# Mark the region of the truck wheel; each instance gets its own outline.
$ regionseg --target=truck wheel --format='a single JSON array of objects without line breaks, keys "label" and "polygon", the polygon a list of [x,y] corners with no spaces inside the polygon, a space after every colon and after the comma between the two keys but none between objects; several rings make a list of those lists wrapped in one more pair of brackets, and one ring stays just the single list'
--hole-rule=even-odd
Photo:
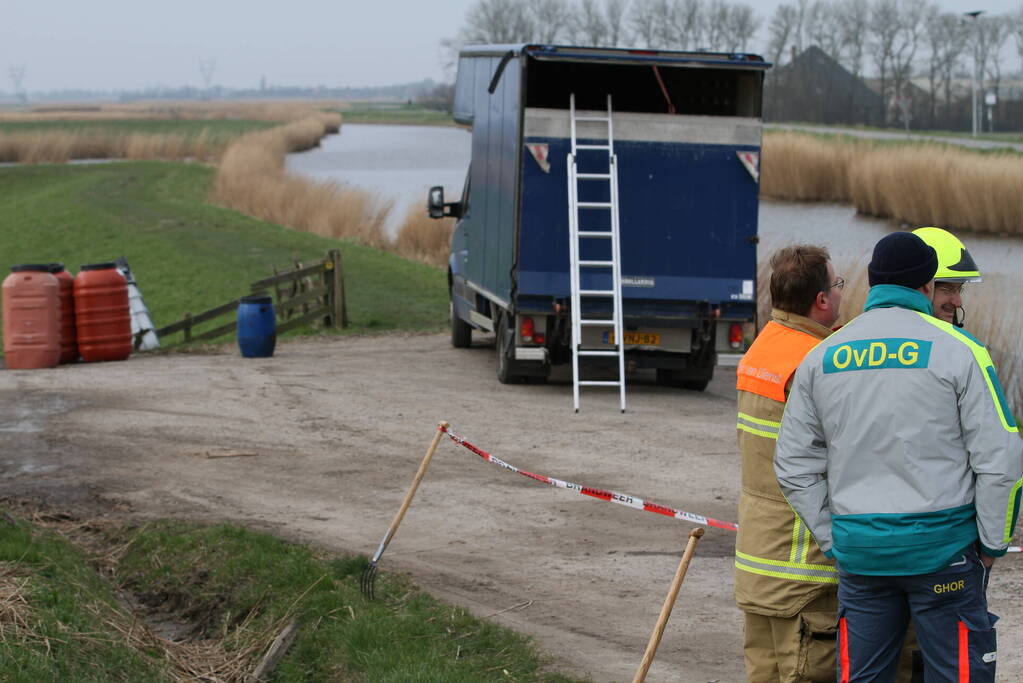
[{"label": "truck wheel", "polygon": [[457,316],[454,309],[453,302],[449,303],[451,327],[451,343],[454,348],[470,348],[472,340],[472,327]]},{"label": "truck wheel", "polygon": [[509,343],[510,339],[508,332],[507,314],[501,314],[496,329],[495,345],[497,357],[497,377],[500,383],[505,384],[519,383],[523,379],[521,375],[517,374],[513,371],[513,361],[510,356],[513,346]]}]

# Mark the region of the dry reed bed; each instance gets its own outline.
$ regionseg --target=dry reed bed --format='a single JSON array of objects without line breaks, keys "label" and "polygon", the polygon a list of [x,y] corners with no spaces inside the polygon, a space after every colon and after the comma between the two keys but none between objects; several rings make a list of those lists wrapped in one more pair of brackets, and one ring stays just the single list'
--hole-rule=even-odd
[{"label": "dry reed bed", "polygon": [[397,239],[392,241],[387,238],[385,228],[394,203],[381,200],[371,193],[332,182],[317,182],[289,174],[285,170],[285,155],[315,146],[325,134],[336,131],[341,119],[338,114],[311,117],[268,130],[246,134],[234,142],[224,154],[219,166],[214,195],[219,203],[252,216],[292,228],[337,239],[350,240],[440,267],[446,263],[452,220],[435,221],[426,217],[425,209],[410,211],[401,225]]},{"label": "dry reed bed", "polygon": [[73,159],[112,159],[116,158],[133,160],[152,159],[176,160],[193,159],[205,162],[215,161],[220,157],[227,145],[226,141],[213,139],[205,130],[196,136],[187,136],[179,134],[151,134],[133,133],[127,135],[111,131],[34,131],[14,133],[0,133],[0,162],[29,163],[64,163]]},{"label": "dry reed bed", "polygon": [[885,145],[867,141],[838,139],[830,140],[811,135],[788,132],[771,132],[765,135],[763,144],[761,189],[764,196],[785,200],[850,202],[863,214],[895,219],[915,226],[934,225],[980,233],[1023,234],[1023,203],[1018,199],[1023,180],[1023,157],[1009,154],[984,154],[942,145]]},{"label": "dry reed bed", "polygon": [[0,122],[128,120],[159,120],[174,119],[195,120],[218,119],[243,119],[274,122],[289,122],[306,118],[311,111],[348,108],[348,103],[331,100],[299,100],[287,102],[251,100],[247,101],[171,101],[145,102],[91,106],[61,105],[35,108],[0,108]]}]

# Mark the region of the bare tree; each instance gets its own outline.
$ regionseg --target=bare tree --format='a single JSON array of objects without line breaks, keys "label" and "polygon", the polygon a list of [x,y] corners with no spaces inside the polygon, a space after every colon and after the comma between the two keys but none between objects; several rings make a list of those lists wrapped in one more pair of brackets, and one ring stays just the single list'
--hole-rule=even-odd
[{"label": "bare tree", "polygon": [[927,17],[937,12],[936,8],[928,4],[926,0],[899,0],[898,7],[900,18],[900,27],[893,45],[892,61],[893,90],[895,95],[907,95],[907,86],[911,78],[914,62],[921,38],[925,30]]},{"label": "bare tree", "polygon": [[1017,51],[1022,61],[1023,59],[1023,6],[1010,19],[1010,25],[1016,45]]},{"label": "bare tree", "polygon": [[568,28],[572,18],[571,8],[565,0],[530,0],[527,4],[530,19],[535,29],[535,35],[529,39],[548,44],[559,42],[559,39],[567,37]]},{"label": "bare tree", "polygon": [[701,4],[700,0],[672,0],[673,10],[667,18],[666,24],[672,33],[669,45],[682,49],[699,49],[706,46],[701,44],[704,37],[704,27],[702,19]]},{"label": "bare tree", "polygon": [[977,54],[980,61],[978,70],[982,79],[986,77],[989,82],[989,87],[997,93],[1000,86],[1002,67],[1002,52],[1009,35],[1011,28],[1005,17],[994,16],[990,17],[981,17],[977,26],[978,46]]},{"label": "bare tree", "polygon": [[711,50],[718,51],[723,51],[727,49],[730,7],[725,0],[709,0],[698,17],[701,25],[702,43]]},{"label": "bare tree", "polygon": [[961,17],[950,13],[930,15],[926,27],[926,41],[928,49],[928,76],[931,96],[931,118],[933,126],[937,116],[937,93],[940,89],[943,94],[943,107],[946,126],[950,124],[948,117],[951,110],[952,101],[951,86],[953,75],[961,62],[967,40],[966,27]]},{"label": "bare tree", "polygon": [[868,0],[845,0],[836,4],[836,13],[842,28],[842,52],[846,68],[858,78],[862,73],[864,53],[866,49],[869,29],[868,23],[870,8]]},{"label": "bare tree", "polygon": [[785,3],[778,5],[769,22],[768,27],[769,38],[768,51],[772,61],[776,66],[781,64],[796,28],[798,10],[795,6]]},{"label": "bare tree", "polygon": [[843,40],[843,18],[839,12],[840,3],[827,0],[815,0],[807,9],[804,29],[807,45],[815,45],[837,61],[841,61],[841,53],[844,45]]},{"label": "bare tree", "polygon": [[757,30],[761,22],[760,18],[755,15],[751,6],[743,3],[737,3],[731,7],[728,16],[728,50],[746,52],[750,41]]},{"label": "bare tree", "polygon": [[664,4],[662,0],[633,0],[629,14],[629,23],[636,42],[646,48],[659,48],[664,46],[659,41],[660,27],[663,21],[663,14],[659,12],[660,6]]},{"label": "bare tree", "polygon": [[902,19],[897,0],[875,0],[871,7],[869,22],[869,28],[874,38],[872,45],[872,57],[880,78],[880,93],[884,101],[888,102],[891,73],[894,59],[895,43],[902,28],[901,23]]},{"label": "bare tree", "polygon": [[609,44],[609,33],[607,24],[598,4],[598,0],[579,0],[572,28],[573,39],[577,42],[584,44],[598,46],[605,46]]},{"label": "bare tree", "polygon": [[478,43],[512,43],[529,42],[535,38],[535,27],[526,5],[516,0],[480,0],[466,12],[465,24],[461,32],[460,38],[463,44]]},{"label": "bare tree", "polygon": [[628,42],[627,37],[628,33],[626,23],[624,19],[628,5],[628,0],[605,0],[604,13],[607,26],[609,45],[616,46]]}]

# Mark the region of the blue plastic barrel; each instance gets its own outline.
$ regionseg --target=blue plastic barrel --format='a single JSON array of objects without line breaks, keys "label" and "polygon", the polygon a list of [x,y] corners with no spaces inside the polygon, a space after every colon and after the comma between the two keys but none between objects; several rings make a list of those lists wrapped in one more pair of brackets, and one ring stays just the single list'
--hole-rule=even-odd
[{"label": "blue plastic barrel", "polygon": [[247,358],[262,357],[272,357],[275,348],[276,336],[276,320],[271,296],[249,296],[241,298],[237,313],[237,339],[242,356]]}]

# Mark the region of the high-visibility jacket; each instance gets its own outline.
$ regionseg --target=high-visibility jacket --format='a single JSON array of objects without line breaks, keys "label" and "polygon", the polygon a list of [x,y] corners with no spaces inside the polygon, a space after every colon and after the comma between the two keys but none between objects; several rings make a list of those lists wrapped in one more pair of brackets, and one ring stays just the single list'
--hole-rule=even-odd
[{"label": "high-visibility jacket", "polygon": [[738,409],[737,433],[742,462],[742,472],[735,565],[735,595],[738,606],[745,611],[773,617],[792,617],[811,601],[837,588],[837,572],[832,561],[824,557],[807,528],[789,507],[779,488],[774,468],[774,450],[791,379],[802,360],[831,331],[809,318],[775,309],[769,322],[744,356],[737,369]]},{"label": "high-visibility jacket", "polygon": [[777,444],[775,466],[781,489],[822,547],[851,574],[908,575],[936,572],[960,557],[964,547],[979,541],[983,553],[996,558],[1006,552],[1018,517],[1023,489],[1023,443],[987,350],[971,335],[931,316],[930,302],[918,291],[892,285],[872,286],[863,313],[811,352],[797,371]]}]

